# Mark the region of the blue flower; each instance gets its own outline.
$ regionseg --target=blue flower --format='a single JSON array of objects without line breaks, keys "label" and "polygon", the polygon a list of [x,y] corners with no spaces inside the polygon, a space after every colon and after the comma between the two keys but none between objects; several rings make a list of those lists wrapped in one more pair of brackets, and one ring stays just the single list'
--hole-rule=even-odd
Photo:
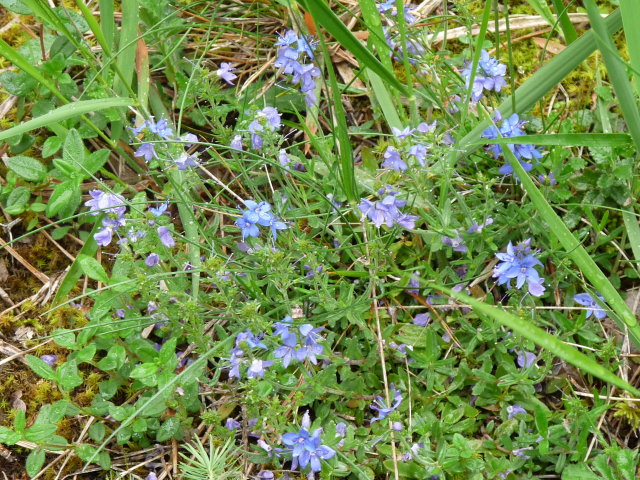
[{"label": "blue flower", "polygon": [[[574,296],[574,301],[579,304],[588,307],[586,314],[586,319],[593,315],[598,319],[604,319],[607,315],[606,311],[604,311],[600,305],[594,300],[592,296],[586,293],[582,293]],[[598,299],[600,299],[604,304],[605,300],[601,295],[597,295]]]},{"label": "blue flower", "polygon": [[150,133],[156,134],[166,141],[173,137],[173,131],[168,125],[167,120],[161,118],[157,123],[152,120],[148,120],[144,123]]},{"label": "blue flower", "polygon": [[235,225],[241,229],[242,237],[243,241],[247,237],[258,237],[260,233],[258,227],[254,224],[248,221],[244,217],[240,217],[235,221]]},{"label": "blue flower", "polygon": [[217,75],[230,85],[234,85],[233,80],[237,78],[237,76],[231,72],[235,70],[230,63],[226,62],[222,62],[219,69],[216,72]]},{"label": "blue flower", "polygon": [[134,157],[143,157],[146,163],[150,162],[154,158],[158,158],[156,153],[154,144],[148,143],[143,143],[134,153]]},{"label": "blue flower", "polygon": [[454,251],[460,252],[464,253],[468,251],[467,247],[464,243],[464,241],[462,237],[458,235],[457,231],[455,231],[457,236],[455,238],[446,236],[442,236],[442,243],[453,248]]},{"label": "blue flower", "polygon": [[247,376],[250,378],[258,377],[263,378],[265,373],[265,369],[273,364],[273,361],[266,361],[254,359],[251,364],[247,372]]},{"label": "blue flower", "polygon": [[175,163],[179,170],[184,170],[188,167],[193,167],[197,166],[196,159],[196,155],[190,155],[185,152],[183,152],[178,158],[174,160]]},{"label": "blue flower", "polygon": [[92,215],[97,215],[101,213],[113,213],[120,217],[125,213],[126,209],[125,201],[123,197],[119,195],[106,192],[99,190],[90,190],[89,193],[92,198],[83,205],[90,207],[89,213]]},{"label": "blue flower", "polygon": [[282,339],[283,345],[277,348],[274,352],[274,357],[282,359],[283,366],[286,368],[295,357],[296,352],[297,340],[295,334],[286,334]]},{"label": "blue flower", "polygon": [[319,355],[323,353],[323,346],[319,344],[306,344],[301,347],[297,350],[295,355],[297,360],[302,362],[307,358],[312,364],[317,365],[317,360],[316,355]]},{"label": "blue flower", "polygon": [[[359,206],[360,211],[370,219],[376,227],[380,227],[383,223],[390,227],[396,224],[404,228],[409,229],[415,228],[415,221],[418,217],[401,213],[399,208],[406,205],[406,201],[398,200],[395,196],[398,192],[391,192],[380,201],[372,202],[363,198]],[[381,189],[378,193],[382,194],[387,190]]]},{"label": "blue flower", "polygon": [[513,418],[518,414],[523,413],[527,413],[526,410],[519,405],[515,404],[511,406],[507,406],[506,411],[507,409],[508,419],[512,419]]},{"label": "blue flower", "polygon": [[300,466],[304,468],[309,464],[312,472],[320,472],[322,467],[320,460],[327,460],[331,458],[335,455],[335,451],[326,445],[321,445],[320,433],[322,429],[317,429],[309,439],[305,443],[305,447],[299,457]]},{"label": "blue flower", "polygon": [[388,146],[384,154],[385,159],[381,165],[383,167],[387,168],[387,167],[399,172],[407,170],[408,166],[401,158],[399,152],[392,146]]},{"label": "blue flower", "polygon": [[150,253],[145,260],[145,265],[148,267],[152,267],[156,265],[160,262],[160,257],[155,253]]},{"label": "blue flower", "polygon": [[153,216],[158,217],[162,216],[165,211],[167,210],[168,206],[168,202],[159,205],[157,208],[153,207],[149,207],[148,210]]},{"label": "blue flower", "polygon": [[175,241],[172,237],[169,228],[165,226],[161,226],[157,228],[157,232],[161,242],[165,247],[169,248],[175,246]]},{"label": "blue flower", "polygon": [[393,384],[391,384],[391,389],[390,396],[393,402],[391,405],[387,405],[385,401],[381,396],[377,396],[374,402],[370,407],[372,409],[377,411],[378,415],[371,419],[371,423],[385,418],[399,407],[403,399],[400,391],[396,390]]}]

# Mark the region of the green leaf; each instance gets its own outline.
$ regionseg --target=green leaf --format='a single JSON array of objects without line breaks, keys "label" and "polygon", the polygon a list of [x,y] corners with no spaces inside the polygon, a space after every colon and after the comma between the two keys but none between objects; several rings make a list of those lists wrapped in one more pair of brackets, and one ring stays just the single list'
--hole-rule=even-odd
[{"label": "green leaf", "polygon": [[562,480],[603,480],[602,477],[595,474],[584,464],[570,464],[565,467],[562,472]]},{"label": "green leaf", "polygon": [[163,442],[171,438],[182,439],[182,428],[179,420],[175,417],[171,417],[163,422],[156,435],[156,442]]},{"label": "green leaf", "polygon": [[82,444],[77,446],[76,451],[77,456],[83,461],[87,461],[94,456],[96,452],[96,448],[90,445],[86,444]]},{"label": "green leaf", "polygon": [[48,438],[56,432],[57,428],[56,424],[34,424],[26,430],[24,435],[26,440],[36,443],[45,443]]},{"label": "green leaf", "polygon": [[62,145],[63,139],[59,136],[51,136],[44,141],[42,149],[42,157],[47,158],[53,155],[58,152]]},{"label": "green leaf", "polygon": [[126,349],[121,345],[117,344],[112,346],[109,350],[107,354],[97,365],[101,370],[112,370],[119,369],[124,363],[126,359]]},{"label": "green leaf", "polygon": [[98,442],[102,441],[106,433],[106,429],[103,423],[94,423],[89,429],[89,436],[93,441]]},{"label": "green leaf", "polygon": [[54,189],[47,205],[46,211],[46,215],[49,219],[56,215],[67,206],[74,196],[74,191],[78,191],[77,183],[73,181],[67,181],[57,185]]},{"label": "green leaf", "polygon": [[78,364],[91,362],[94,356],[96,351],[96,346],[94,342],[85,347],[81,350],[73,354],[73,358]]},{"label": "green leaf", "polygon": [[445,287],[438,287],[443,291],[460,301],[467,303],[477,312],[487,316],[497,321],[549,351],[558,357],[579,368],[584,372],[589,374],[636,395],[640,395],[640,391],[633,387],[629,383],[612,373],[594,360],[540,328],[533,325],[530,321],[522,319],[504,311],[497,307],[489,305],[465,294],[457,292]]},{"label": "green leaf", "polygon": [[82,377],[78,373],[77,364],[73,361],[67,361],[57,369],[58,382],[61,387],[66,391],[70,391],[83,383]]},{"label": "green leaf", "polygon": [[105,270],[102,266],[95,258],[84,255],[79,255],[78,259],[82,272],[90,278],[104,283],[108,283],[108,277]]},{"label": "green leaf", "polygon": [[51,335],[55,343],[62,347],[71,349],[75,349],[76,345],[76,341],[74,332],[68,329],[63,328],[54,330]]},{"label": "green leaf", "polygon": [[31,182],[40,182],[44,180],[47,175],[47,167],[34,158],[19,156],[17,157],[12,157],[7,159],[7,167],[17,175]]},{"label": "green leaf", "polygon": [[89,155],[85,161],[85,166],[84,172],[85,176],[89,175],[94,174],[104,166],[108,159],[110,154],[110,150],[106,149],[102,149],[93,152]]},{"label": "green leaf", "polygon": [[26,355],[25,359],[30,368],[39,376],[45,379],[50,380],[55,380],[56,376],[51,366],[39,358],[31,355]]},{"label": "green leaf", "polygon": [[42,468],[44,464],[46,458],[45,451],[41,448],[36,448],[29,454],[26,460],[25,468],[28,475],[32,477],[38,474]]},{"label": "green leaf", "polygon": [[7,445],[13,445],[22,439],[22,435],[14,431],[9,428],[2,426],[0,426],[0,443]]},{"label": "green leaf", "polygon": [[16,432],[22,435],[25,429],[26,425],[26,421],[25,412],[22,410],[18,410],[14,418],[14,428]]},{"label": "green leaf", "polygon": [[73,129],[70,129],[64,142],[62,159],[69,164],[73,166],[74,171],[83,174],[82,166],[84,162],[84,146],[81,138],[77,130]]},{"label": "green leaf", "polygon": [[17,215],[23,212],[30,198],[31,194],[28,188],[21,186],[13,189],[7,198],[6,207],[7,213]]},{"label": "green leaf", "polygon": [[30,9],[26,6],[22,0],[0,0],[0,4],[9,10],[15,13],[22,15],[28,15],[32,13]]},{"label": "green leaf", "polygon": [[143,363],[135,368],[130,374],[130,377],[136,379],[143,379],[155,375],[158,369],[157,365],[153,363]]}]

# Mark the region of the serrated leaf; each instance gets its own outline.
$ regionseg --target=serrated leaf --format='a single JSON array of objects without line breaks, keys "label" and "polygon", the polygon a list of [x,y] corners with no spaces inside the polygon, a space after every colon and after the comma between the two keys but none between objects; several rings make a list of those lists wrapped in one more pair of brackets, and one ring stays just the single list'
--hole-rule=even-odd
[{"label": "serrated leaf", "polygon": [[67,361],[57,369],[58,383],[64,390],[69,391],[82,384],[83,381],[81,376],[78,373],[77,364],[73,361]]},{"label": "serrated leaf", "polygon": [[88,461],[96,452],[96,448],[90,445],[86,444],[80,444],[82,445],[78,445],[76,449],[76,453],[79,458],[84,461]]},{"label": "serrated leaf", "polygon": [[49,380],[55,380],[56,376],[51,366],[39,358],[31,355],[26,355],[25,359],[30,368],[38,375],[43,378]]},{"label": "serrated leaf", "polygon": [[89,429],[89,436],[93,441],[98,442],[102,441],[106,433],[106,429],[103,423],[94,423]]},{"label": "serrated leaf", "polygon": [[0,425],[0,443],[7,445],[13,445],[17,443],[22,438],[20,434],[16,432],[9,428]]},{"label": "serrated leaf", "polygon": [[83,173],[85,177],[89,175],[95,174],[100,168],[102,168],[109,158],[110,150],[106,149],[102,149],[91,153],[87,158],[84,165]]},{"label": "serrated leaf", "polygon": [[26,430],[24,435],[26,440],[33,442],[38,444],[43,443],[56,432],[57,428],[56,424],[34,424]]},{"label": "serrated leaf", "polygon": [[14,156],[6,160],[7,167],[23,179],[34,182],[40,182],[44,180],[47,174],[47,169],[45,165],[33,158],[25,156]]},{"label": "serrated leaf", "polygon": [[73,190],[76,188],[73,182],[68,181],[56,185],[50,198],[49,199],[46,210],[46,216],[50,218],[58,214],[70,201],[73,196]]},{"label": "serrated leaf", "polygon": [[147,363],[143,363],[135,368],[130,374],[130,377],[136,379],[143,379],[151,376],[156,374],[158,368],[156,364]]},{"label": "serrated leaf", "polygon": [[68,133],[64,143],[62,157],[64,161],[73,166],[74,171],[81,173],[83,173],[82,166],[84,162],[85,155],[84,154],[84,146],[81,138],[77,130],[71,129]]},{"label": "serrated leaf", "polygon": [[63,141],[62,137],[56,136],[52,136],[47,138],[43,144],[42,151],[42,157],[47,158],[53,155],[58,152],[62,145]]},{"label": "serrated leaf", "polygon": [[28,475],[32,477],[38,474],[42,468],[44,464],[46,457],[44,450],[41,448],[36,448],[29,454],[26,460],[25,468]]},{"label": "serrated leaf", "polygon": [[175,417],[171,417],[164,421],[158,431],[156,437],[156,441],[163,442],[172,438],[178,438],[182,432],[182,428],[179,420]]},{"label": "serrated leaf", "polygon": [[76,345],[76,341],[74,332],[65,328],[57,329],[52,332],[52,338],[56,344],[62,347],[71,349],[75,349]]},{"label": "serrated leaf", "polygon": [[79,264],[82,271],[85,274],[90,278],[104,283],[108,283],[108,277],[105,270],[102,266],[95,258],[84,255],[80,255],[78,258]]}]

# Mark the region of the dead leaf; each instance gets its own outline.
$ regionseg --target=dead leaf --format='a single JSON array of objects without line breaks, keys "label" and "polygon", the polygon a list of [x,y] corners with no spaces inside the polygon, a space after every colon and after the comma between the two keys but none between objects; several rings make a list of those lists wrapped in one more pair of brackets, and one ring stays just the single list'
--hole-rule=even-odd
[{"label": "dead leaf", "polygon": [[35,334],[34,330],[30,327],[22,326],[17,328],[15,332],[14,339],[19,342],[24,346],[26,346],[25,343],[33,338]]},{"label": "dead leaf", "polygon": [[561,53],[566,47],[558,42],[552,41],[547,41],[545,38],[536,37],[532,38],[534,43],[547,52],[555,55]]}]

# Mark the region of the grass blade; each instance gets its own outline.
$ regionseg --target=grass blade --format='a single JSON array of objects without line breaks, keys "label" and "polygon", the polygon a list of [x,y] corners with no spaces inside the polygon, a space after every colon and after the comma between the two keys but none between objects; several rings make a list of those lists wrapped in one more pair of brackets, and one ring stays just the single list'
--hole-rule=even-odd
[{"label": "grass blade", "polygon": [[585,4],[590,20],[593,31],[595,35],[595,42],[601,52],[604,61],[626,123],[637,149],[640,148],[640,112],[637,107],[636,100],[634,95],[628,78],[625,64],[618,54],[617,49],[611,38],[603,20],[594,1],[592,0],[585,0]]},{"label": "grass blade", "polygon": [[640,392],[627,382],[611,372],[594,360],[573,347],[567,344],[528,321],[522,319],[491,305],[487,304],[465,294],[443,287],[437,287],[452,297],[469,305],[478,313],[488,316],[528,339],[562,359],[588,373],[612,385],[616,386],[637,396]]},{"label": "grass blade", "polygon": [[11,128],[0,132],[0,141],[20,134],[56,123],[58,123],[64,120],[88,113],[115,107],[124,107],[132,105],[134,103],[131,99],[125,98],[108,98],[106,99],[97,99],[81,101],[61,106],[55,110]]},{"label": "grass blade", "polygon": [[[591,29],[543,66],[522,85],[514,93],[517,105],[517,112],[513,111],[511,99],[507,99],[497,108],[505,119],[513,113],[522,113],[527,111],[532,107],[573,70],[596,50],[595,34]],[[488,119],[481,122],[459,141],[461,149],[457,158],[465,157],[480,147],[478,142],[484,130],[491,125]],[[617,9],[602,21],[610,35],[622,27],[621,11]]]},{"label": "grass blade", "polygon": [[567,44],[571,44],[576,40],[578,36],[575,27],[571,21],[568,16],[568,7],[565,6],[562,0],[552,0],[557,17],[559,23],[562,30],[563,36]]},{"label": "grass blade", "polygon": [[390,70],[387,69],[349,30],[324,1],[312,0],[298,0],[299,3],[311,14],[316,25],[322,25],[340,44],[354,55],[363,68],[368,68],[378,75],[386,82],[405,95],[409,95],[406,86],[401,83]]},{"label": "grass blade", "polygon": [[519,136],[506,138],[490,139],[484,139],[478,144],[527,144],[547,146],[577,146],[600,147],[610,147],[627,146],[632,143],[632,139],[630,135],[626,134],[600,133],[588,134],[546,134]]},{"label": "grass blade", "polygon": [[[622,13],[622,18],[625,36],[630,58],[630,62],[634,72],[640,72],[640,3],[636,0],[620,0],[620,9]],[[640,94],[640,74],[635,73],[635,87],[638,94]]]}]

